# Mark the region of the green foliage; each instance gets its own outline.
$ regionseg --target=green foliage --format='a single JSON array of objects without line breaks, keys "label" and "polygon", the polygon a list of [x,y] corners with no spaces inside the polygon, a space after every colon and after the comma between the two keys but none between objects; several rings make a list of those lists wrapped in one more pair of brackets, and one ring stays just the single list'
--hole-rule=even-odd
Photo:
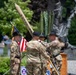
[{"label": "green foliage", "polygon": [[7,0],[0,0],[0,8],[5,6],[4,3],[4,1],[7,2],[9,1]]},{"label": "green foliage", "polygon": [[74,0],[66,0],[65,7],[70,7],[72,9],[75,5],[76,4]]},{"label": "green foliage", "polygon": [[[68,37],[69,41],[72,45],[76,45],[76,41],[75,43],[76,39],[76,33],[75,35],[76,29],[76,14],[75,17],[72,19],[71,24],[71,28],[70,26]],[[62,14],[64,18],[66,15],[66,19],[70,16],[71,12],[72,9],[73,10],[76,5],[76,1],[75,3],[74,0],[66,0],[66,3],[64,4],[63,13]],[[72,12],[73,12],[74,11],[72,11]]]},{"label": "green foliage", "polygon": [[0,30],[0,42],[1,42],[3,38],[2,33]]},{"label": "green foliage", "polygon": [[25,56],[23,59],[22,57],[21,66],[26,66],[27,62],[27,58]]},{"label": "green foliage", "polygon": [[[2,75],[10,69],[10,58],[8,57],[0,57],[0,75]],[[21,66],[26,66],[27,62],[27,60],[26,55],[21,61]],[[5,75],[9,75],[9,71],[8,73]]]},{"label": "green foliage", "polygon": [[76,45],[76,33],[75,35],[76,31],[76,14],[75,16],[72,20],[71,26],[69,30],[69,34],[68,37],[69,41],[72,45]]},{"label": "green foliage", "polygon": [[40,22],[36,22],[31,24],[33,24],[32,28],[34,29],[34,31],[42,32],[41,31],[41,23]]},{"label": "green foliage", "polygon": [[9,35],[10,36],[11,36],[11,32],[12,26],[10,23],[11,22],[17,27],[19,31],[23,34],[23,32],[26,32],[27,31],[26,27],[23,22],[20,16],[16,10],[15,5],[16,2],[21,8],[23,12],[28,20],[29,22],[30,20],[32,15],[32,11],[30,11],[28,7],[27,6],[27,5],[29,1],[30,0],[25,1],[27,2],[22,2],[22,0],[8,0],[8,3],[4,2],[5,6],[6,7],[0,8],[0,29],[3,33],[4,34],[8,33]]},{"label": "green foliage", "polygon": [[[10,65],[10,61],[8,57],[0,57],[0,75],[2,75],[9,70]],[[7,75],[8,75],[8,74],[7,73]]]},{"label": "green foliage", "polygon": [[26,66],[27,62],[27,55],[26,57],[27,53],[27,50],[26,52],[22,52],[22,54],[21,58],[22,56],[21,61],[21,66]]}]

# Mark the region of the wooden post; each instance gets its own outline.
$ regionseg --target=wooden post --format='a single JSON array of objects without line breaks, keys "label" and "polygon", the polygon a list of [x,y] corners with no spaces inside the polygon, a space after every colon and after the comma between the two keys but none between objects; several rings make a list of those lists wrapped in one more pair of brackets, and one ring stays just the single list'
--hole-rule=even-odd
[{"label": "wooden post", "polygon": [[59,75],[67,75],[67,54],[63,53],[61,53],[62,59],[62,63],[61,70],[61,74]]}]

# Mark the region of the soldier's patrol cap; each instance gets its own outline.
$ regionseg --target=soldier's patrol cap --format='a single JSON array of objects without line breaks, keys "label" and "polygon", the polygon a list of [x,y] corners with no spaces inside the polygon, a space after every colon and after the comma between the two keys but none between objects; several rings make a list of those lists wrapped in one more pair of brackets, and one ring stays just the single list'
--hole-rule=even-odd
[{"label": "soldier's patrol cap", "polygon": [[57,30],[52,30],[49,35],[50,37],[50,35],[54,35],[57,36],[56,31]]},{"label": "soldier's patrol cap", "polygon": [[33,36],[40,36],[40,33],[38,32],[33,32]]},{"label": "soldier's patrol cap", "polygon": [[39,37],[42,38],[43,38],[47,39],[47,35],[46,37],[42,32]]},{"label": "soldier's patrol cap", "polygon": [[13,32],[13,37],[17,36],[21,36],[20,33],[17,32]]},{"label": "soldier's patrol cap", "polygon": [[44,37],[46,36],[42,33],[41,32],[40,37]]}]

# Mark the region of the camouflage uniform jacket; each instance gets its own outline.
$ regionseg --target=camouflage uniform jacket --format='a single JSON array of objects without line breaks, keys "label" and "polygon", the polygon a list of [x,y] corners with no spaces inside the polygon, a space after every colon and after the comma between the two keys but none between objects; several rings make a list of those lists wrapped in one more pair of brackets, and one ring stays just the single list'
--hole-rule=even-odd
[{"label": "camouflage uniform jacket", "polygon": [[55,57],[59,60],[62,60],[62,58],[60,54],[61,53],[61,49],[63,45],[63,43],[58,41],[59,40],[55,40],[55,41],[50,42],[48,45],[47,51],[51,54],[50,55]]},{"label": "camouflage uniform jacket", "polygon": [[27,47],[28,59],[29,62],[35,62],[40,63],[41,61],[44,62],[46,58],[47,61],[49,58],[49,57],[46,52],[46,49],[39,41],[33,40],[27,43]]},{"label": "camouflage uniform jacket", "polygon": [[20,50],[18,45],[16,41],[12,41],[10,53],[10,64],[11,72],[10,70],[11,75],[20,75],[19,72],[20,72],[20,68],[21,58]]}]

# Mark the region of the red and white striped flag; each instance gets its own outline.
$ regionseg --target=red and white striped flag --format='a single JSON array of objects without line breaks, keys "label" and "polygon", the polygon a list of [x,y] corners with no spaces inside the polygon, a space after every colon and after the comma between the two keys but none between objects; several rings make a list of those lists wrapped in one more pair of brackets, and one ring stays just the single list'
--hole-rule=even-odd
[{"label": "red and white striped flag", "polygon": [[21,41],[19,45],[20,45],[20,52],[25,52],[26,50],[26,43],[27,43],[26,39],[22,37]]}]

